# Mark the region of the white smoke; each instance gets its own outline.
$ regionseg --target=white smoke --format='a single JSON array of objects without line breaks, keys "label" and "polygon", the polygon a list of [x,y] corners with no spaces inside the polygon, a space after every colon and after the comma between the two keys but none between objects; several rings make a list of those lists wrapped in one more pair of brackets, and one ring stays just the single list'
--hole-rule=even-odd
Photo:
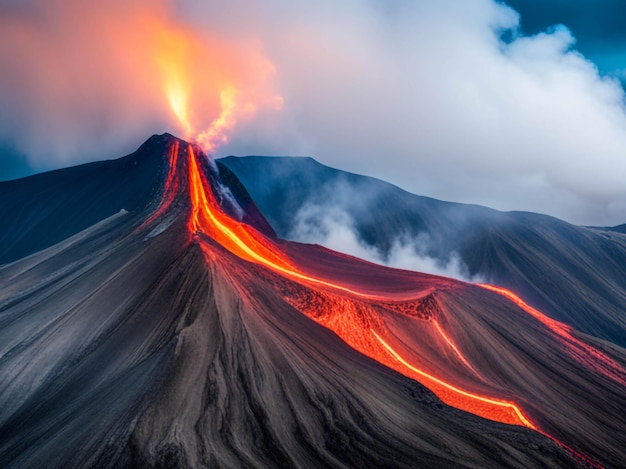
[{"label": "white smoke", "polygon": [[436,258],[428,255],[431,240],[425,232],[415,237],[399,236],[393,240],[390,250],[386,253],[374,246],[368,245],[358,237],[352,217],[345,211],[336,207],[310,203],[304,205],[295,216],[293,227],[287,238],[301,242],[321,245],[333,250],[354,256],[372,262],[392,267],[454,278],[461,280],[474,282],[482,280],[477,276],[470,276],[468,269],[457,253],[453,251],[448,254],[446,258]]},{"label": "white smoke", "polygon": [[357,173],[380,177],[415,193],[442,199],[481,204],[502,210],[526,210],[554,215],[575,223],[606,225],[626,222],[626,116],[623,90],[618,80],[602,76],[595,65],[575,50],[575,38],[564,25],[530,37],[521,35],[517,13],[497,0],[343,1],[323,0],[316,2],[293,1],[287,6],[272,1],[274,17],[268,15],[270,8],[256,14],[250,26],[265,35],[268,54],[279,72],[280,87],[285,103],[282,115],[263,122],[263,132],[256,132],[253,124],[242,130],[227,151],[232,154],[309,154],[325,164]]},{"label": "white smoke", "polygon": [[243,210],[234,196],[230,188],[226,186],[220,181],[214,185],[217,189],[220,196],[221,200],[227,202],[229,207],[231,208],[234,213],[233,214],[238,220],[242,220],[244,215],[244,210]]},{"label": "white smoke", "polygon": [[[157,82],[146,75],[150,58],[134,45],[146,40],[131,20],[142,22],[156,11],[169,24],[180,25],[182,31],[200,31],[224,44],[238,44],[259,52],[274,66],[277,92],[285,99],[281,113],[260,109],[253,120],[241,123],[219,154],[308,154],[333,167],[383,178],[412,192],[442,199],[482,204],[503,210],[527,210],[551,214],[582,224],[618,224],[626,222],[626,118],[624,91],[617,80],[601,75],[595,65],[575,50],[575,38],[564,25],[530,37],[521,35],[519,15],[499,0],[292,0],[234,0],[227,2],[148,0],[89,2],[74,0],[0,0],[0,55],[4,69],[0,76],[0,137],[26,155],[34,168],[45,169],[107,156],[112,158],[137,147],[149,135],[169,128],[171,111],[155,101],[163,97]],[[253,82],[268,66],[240,73]]]}]

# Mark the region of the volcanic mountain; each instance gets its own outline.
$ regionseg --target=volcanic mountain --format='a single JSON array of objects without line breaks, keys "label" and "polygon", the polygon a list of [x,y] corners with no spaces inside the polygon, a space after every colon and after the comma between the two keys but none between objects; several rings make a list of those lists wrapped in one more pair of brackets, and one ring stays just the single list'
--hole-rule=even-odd
[{"label": "volcanic mountain", "polygon": [[626,224],[608,229],[576,226],[549,216],[524,212],[501,212],[480,206],[446,202],[411,194],[383,181],[340,171],[320,164],[310,158],[268,157],[230,157],[220,160],[237,174],[281,238],[297,238],[298,213],[306,214],[309,223],[322,223],[328,207],[345,214],[362,245],[381,253],[383,258],[389,254],[395,240],[426,239],[424,254],[436,259],[448,260],[450,253],[455,252],[468,270],[469,277],[480,277],[514,291],[550,316],[589,334],[626,347]]},{"label": "volcanic mountain", "polygon": [[506,289],[379,266],[320,247],[280,240],[234,173],[204,156],[198,147],[167,134],[152,137],[133,154],[118,160],[95,163],[1,183],[0,353],[0,466],[5,467],[522,467],[619,466],[626,458],[624,411],[626,407],[626,351],[550,318]]}]

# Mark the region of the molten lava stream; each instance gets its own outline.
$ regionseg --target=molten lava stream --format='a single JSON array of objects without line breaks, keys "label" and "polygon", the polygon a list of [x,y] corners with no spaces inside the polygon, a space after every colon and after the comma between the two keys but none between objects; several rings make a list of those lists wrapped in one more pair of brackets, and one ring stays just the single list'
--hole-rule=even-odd
[{"label": "molten lava stream", "polygon": [[[379,300],[383,298],[356,291],[337,284],[307,275],[299,271],[286,256],[261,234],[251,227],[231,218],[221,210],[204,175],[200,170],[193,147],[188,145],[189,171],[188,175],[192,212],[187,225],[192,234],[203,233],[212,238],[223,247],[240,258],[266,267],[278,274],[295,281],[310,285],[322,286],[370,300]],[[360,352],[401,373],[421,383],[430,389],[446,404],[494,421],[526,427],[538,431],[591,464],[596,465],[536,427],[523,413],[515,403],[469,392],[428,373],[409,362],[403,357],[377,332],[372,329],[359,331],[362,339],[356,344],[338,330],[329,326],[347,343]],[[439,333],[463,363],[475,372],[453,341],[445,333],[438,324],[435,325]],[[360,324],[354,323],[352,328],[359,328]]]},{"label": "molten lava stream", "polygon": [[[601,465],[575,450],[548,433],[539,428],[529,420],[515,403],[466,391],[427,372],[407,360],[382,337],[382,333],[371,327],[366,335],[364,325],[358,321],[352,321],[352,327],[335,323],[325,321],[321,323],[335,332],[348,344],[365,355],[394,370],[410,378],[414,379],[429,389],[446,404],[493,421],[527,427],[545,436],[591,467],[602,469]],[[444,331],[435,319],[434,324],[436,329],[446,343],[450,346],[461,361],[478,375],[476,371],[462,354],[452,339]],[[379,322],[378,327],[384,324]]]},{"label": "molten lava stream", "polygon": [[202,232],[212,238],[229,251],[241,258],[251,262],[262,264],[282,272],[295,272],[295,268],[285,257],[257,232],[247,225],[231,218],[221,210],[199,168],[193,148],[190,144],[188,148],[189,156],[189,183],[192,205],[192,213],[188,224],[189,230],[193,233]]},{"label": "molten lava stream", "polygon": [[[247,225],[234,220],[221,211],[199,168],[193,148],[189,145],[189,179],[192,204],[192,212],[189,222],[189,229],[194,233],[201,231],[212,238],[232,253],[246,260],[261,264],[290,278],[320,284],[362,296],[367,296],[334,284],[302,274],[277,250],[261,235]],[[430,388],[445,402],[453,406],[499,422],[525,426],[534,429],[536,428],[523,414],[516,405],[508,402],[467,392],[421,370],[406,361],[386,342],[377,333],[371,330],[376,339],[386,352],[379,353],[377,359],[416,379]],[[440,330],[444,338],[461,358],[467,363],[451,340]],[[378,348],[373,340],[368,348],[372,350]],[[398,362],[403,367],[397,367]]]},{"label": "molten lava stream", "polygon": [[[338,285],[302,274],[276,249],[260,234],[247,225],[236,221],[221,211],[199,168],[193,147],[189,144],[189,181],[192,204],[192,212],[188,226],[192,233],[200,231],[211,237],[229,251],[243,259],[263,265],[278,273],[293,279],[319,284],[361,296],[371,297]],[[372,334],[386,352],[379,353],[377,357],[373,357],[397,370],[414,378],[427,386],[445,402],[453,406],[499,422],[525,426],[534,429],[536,428],[523,414],[515,404],[467,392],[421,370],[406,361],[372,329]],[[461,358],[463,362],[469,365],[449,338],[439,329],[444,338]],[[370,350],[378,348],[375,341],[371,341]]]},{"label": "molten lava stream", "polygon": [[331,288],[363,298],[374,299],[382,299],[378,296],[370,295],[333,283],[307,275],[299,271],[283,253],[277,249],[261,234],[253,228],[246,224],[235,220],[224,213],[215,199],[207,181],[199,169],[193,147],[189,144],[188,151],[190,157],[189,172],[189,182],[192,205],[192,213],[187,226],[192,233],[202,232],[215,240],[223,247],[237,256],[248,261],[262,265],[278,273],[295,280]]},{"label": "molten lava stream", "polygon": [[572,357],[584,365],[589,367],[612,380],[626,386],[626,372],[623,367],[601,351],[573,336],[570,332],[572,330],[570,326],[550,318],[526,303],[517,295],[507,289],[487,284],[479,284],[477,285],[487,290],[492,291],[508,299],[525,312],[539,321],[551,330],[560,339],[560,343],[564,345],[566,349]]},{"label": "molten lava stream", "polygon": [[180,190],[180,182],[177,177],[177,171],[179,147],[179,142],[177,141],[169,147],[168,158],[168,172],[165,183],[161,200],[158,209],[137,229],[141,229],[151,223],[166,211],[174,200],[177,194]]},{"label": "molten lava stream", "polygon": [[[537,429],[514,403],[490,397],[468,392],[442,380],[416,367],[405,359],[386,341],[372,328],[370,331],[378,342],[382,345],[384,349],[394,360],[390,367],[416,380],[426,386],[439,397],[442,401],[451,406],[491,420],[514,425],[524,426],[535,430]],[[391,362],[379,354],[378,361]]]}]

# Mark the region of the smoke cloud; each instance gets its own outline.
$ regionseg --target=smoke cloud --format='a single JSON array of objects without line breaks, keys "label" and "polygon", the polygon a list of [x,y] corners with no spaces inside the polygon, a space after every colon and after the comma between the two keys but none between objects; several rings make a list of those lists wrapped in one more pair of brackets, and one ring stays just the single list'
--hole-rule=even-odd
[{"label": "smoke cloud", "polygon": [[184,132],[164,92],[162,66],[155,59],[163,49],[182,62],[190,105],[189,120],[199,131],[219,115],[221,85],[231,81],[243,91],[242,102],[254,112],[241,116],[218,154],[308,154],[328,165],[385,179],[415,193],[444,199],[484,204],[499,209],[530,210],[554,215],[576,223],[606,225],[626,222],[626,115],[623,90],[618,81],[601,75],[595,65],[575,50],[575,38],[564,25],[533,36],[521,35],[519,14],[496,0],[410,0],[282,1],[237,0],[229,2],[180,1],[82,2],[75,0],[0,1],[0,138],[28,156],[31,167],[45,169],[102,157],[116,157],[138,146],[150,134],[163,131]]},{"label": "smoke cloud", "polygon": [[0,1],[0,60],[4,67],[0,79],[0,139],[10,142],[21,152],[27,154],[34,168],[43,169],[107,157],[118,157],[133,150],[153,133],[169,131],[187,139],[202,133],[207,147],[227,141],[227,133],[238,118],[253,116],[259,107],[280,108],[282,98],[274,92],[272,80],[274,67],[265,56],[260,41],[249,36],[225,37],[209,29],[198,27],[175,12],[173,2],[162,0],[115,0],[104,2],[85,2],[78,0],[44,0],[38,1]]},{"label": "smoke cloud", "polygon": [[467,267],[456,252],[452,251],[444,258],[437,258],[428,254],[431,250],[431,240],[425,232],[416,237],[400,236],[393,240],[391,247],[386,253],[377,247],[366,243],[358,237],[354,222],[350,215],[342,209],[325,205],[305,204],[298,212],[295,217],[294,225],[288,238],[301,242],[322,245],[330,249],[341,252],[376,263],[392,267],[450,277],[466,281],[477,282],[483,280],[477,276],[470,276]]}]

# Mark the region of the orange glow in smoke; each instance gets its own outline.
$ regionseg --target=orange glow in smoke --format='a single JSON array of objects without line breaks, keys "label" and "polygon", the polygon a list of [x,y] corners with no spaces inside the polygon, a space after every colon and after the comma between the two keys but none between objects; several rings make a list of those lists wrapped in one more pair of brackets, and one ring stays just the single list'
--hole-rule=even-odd
[{"label": "orange glow in smoke", "polygon": [[228,133],[234,129],[237,119],[237,109],[238,111],[237,99],[238,91],[232,87],[228,87],[220,93],[221,111],[219,117],[210,124],[209,128],[199,134],[196,139],[199,145],[209,154],[213,154],[216,148],[221,145],[228,143]]},{"label": "orange glow in smoke", "polygon": [[187,106],[187,94],[182,83],[178,77],[174,76],[168,84],[166,91],[170,107],[180,123],[184,131],[185,138],[190,139],[192,136],[192,127],[188,117]]},{"label": "orange glow in smoke", "polygon": [[170,26],[155,22],[153,26],[160,41],[156,59],[162,75],[164,90],[171,109],[181,126],[185,137],[189,139],[192,135],[192,127],[188,116],[189,82],[186,78],[190,65],[188,57],[189,50],[193,48],[192,41],[184,31],[178,31]]},{"label": "orange glow in smoke", "polygon": [[163,87],[170,109],[186,139],[196,142],[206,154],[212,155],[217,147],[226,144],[238,121],[251,118],[259,108],[281,109],[283,99],[272,89],[271,78],[275,72],[273,65],[264,57],[258,45],[252,44],[235,45],[182,28],[169,24],[158,23],[154,26],[158,33],[159,45],[156,49],[156,60],[159,66]]},{"label": "orange glow in smoke", "polygon": [[[202,126],[208,126],[221,112],[220,92],[234,82],[236,76],[245,70],[239,59],[243,54],[220,39],[159,18],[152,20],[146,20],[148,30],[152,32],[154,44],[154,56],[160,77],[163,91],[170,109],[179,127],[179,132],[184,134],[185,139],[194,139]],[[159,80],[159,74],[152,79]]]}]

